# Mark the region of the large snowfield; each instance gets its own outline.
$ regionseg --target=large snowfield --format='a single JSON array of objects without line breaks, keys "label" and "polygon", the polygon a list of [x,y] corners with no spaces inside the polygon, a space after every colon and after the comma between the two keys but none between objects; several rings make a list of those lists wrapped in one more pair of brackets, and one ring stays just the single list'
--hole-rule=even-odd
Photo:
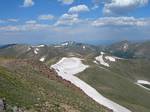
[{"label": "large snowfield", "polygon": [[67,58],[65,57],[63,58],[57,63],[51,66],[51,68],[55,69],[55,70],[58,74],[60,76],[64,79],[71,82],[73,84],[78,87],[82,90],[83,90],[85,94],[86,94],[94,100],[100,104],[108,108],[113,110],[115,112],[131,112],[131,111],[124,107],[108,99],[103,96],[95,89],[89,85],[88,84],[77,77],[74,75],[76,74],[83,71],[90,66],[86,65],[84,65],[81,60],[82,60],[82,59],[74,57]]}]

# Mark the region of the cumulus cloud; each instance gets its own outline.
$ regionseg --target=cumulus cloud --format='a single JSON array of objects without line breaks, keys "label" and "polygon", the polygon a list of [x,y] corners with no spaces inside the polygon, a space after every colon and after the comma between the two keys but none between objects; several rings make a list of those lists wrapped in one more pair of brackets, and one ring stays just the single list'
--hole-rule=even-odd
[{"label": "cumulus cloud", "polygon": [[62,25],[71,25],[79,23],[80,21],[78,17],[78,14],[69,14],[65,13],[67,14],[63,14],[58,20],[55,24],[55,26]]},{"label": "cumulus cloud", "polygon": [[40,20],[50,20],[54,19],[54,16],[50,14],[45,15],[47,14],[43,15],[41,15],[37,18]]},{"label": "cumulus cloud", "polygon": [[68,11],[70,13],[76,13],[85,12],[89,11],[89,10],[88,6],[87,6],[83,4],[84,5],[79,5],[71,7]]},{"label": "cumulus cloud", "polygon": [[34,5],[34,1],[32,0],[24,0],[23,8],[24,7],[30,7]]},{"label": "cumulus cloud", "polygon": [[125,14],[130,12],[128,11],[131,11],[139,7],[142,7],[148,4],[149,1],[147,0],[108,0],[104,2],[103,14],[104,13],[106,15],[120,15]]},{"label": "cumulus cloud", "polygon": [[139,18],[129,17],[102,17],[104,18],[100,18],[92,22],[92,25],[95,26],[146,26],[150,25],[150,19]]},{"label": "cumulus cloud", "polygon": [[75,1],[73,0],[57,0],[60,2],[64,4],[69,5],[73,3]]},{"label": "cumulus cloud", "polygon": [[[70,39],[78,41],[78,40],[85,41],[83,42],[88,41],[93,42],[91,41],[99,42],[102,40],[109,40],[130,39],[149,39],[150,32],[150,18],[144,18],[124,17],[103,17],[95,20],[91,19],[84,20],[80,19],[79,18],[77,14],[63,14],[59,19],[56,26],[55,26],[51,24],[42,24],[38,23],[30,24],[10,25],[0,25],[0,34],[1,32],[0,39],[0,43],[8,38],[12,44],[12,40],[13,41],[17,42],[20,37],[25,37],[23,38],[27,40],[27,41],[32,38],[34,40],[39,40],[39,42],[43,41],[43,38],[47,36],[47,40],[44,42],[59,41],[64,41]],[[79,21],[73,21],[75,17]],[[21,39],[21,42],[25,42],[22,39],[22,38]],[[17,39],[15,40],[13,39],[17,37]],[[67,27],[65,26],[63,25],[67,25]],[[84,38],[80,38],[84,36]],[[59,21],[62,20],[61,22]],[[69,26],[72,25],[74,26]]]}]

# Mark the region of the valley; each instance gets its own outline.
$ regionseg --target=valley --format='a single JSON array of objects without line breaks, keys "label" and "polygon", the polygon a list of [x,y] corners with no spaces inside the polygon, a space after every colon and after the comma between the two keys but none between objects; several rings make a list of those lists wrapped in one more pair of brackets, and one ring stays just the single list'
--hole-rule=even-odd
[{"label": "valley", "polygon": [[[150,108],[149,103],[150,105],[150,92],[148,89],[149,85],[141,85],[143,84],[147,84],[150,78],[149,70],[150,64],[149,57],[136,56],[138,49],[132,52],[133,57],[124,57],[123,52],[129,52],[127,51],[120,51],[122,55],[115,54],[108,51],[109,46],[105,48],[104,47],[85,44],[81,43],[71,42],[66,42],[56,45],[39,45],[35,46],[14,44],[1,47],[0,50],[1,81],[2,85],[0,90],[1,92],[0,97],[5,98],[9,105],[10,109],[16,106],[22,109],[30,112],[31,110],[36,111],[42,111],[43,108],[46,108],[46,111],[57,111],[72,112],[72,111],[91,112],[91,110],[98,112],[112,112],[110,111],[119,112],[149,112]],[[17,89],[20,95],[16,92],[12,90]],[[30,97],[31,101],[26,99],[26,97]],[[48,106],[44,107],[44,101]],[[8,79],[12,82],[13,83],[8,83]],[[70,108],[70,110],[65,110],[65,108]],[[124,45],[127,45],[126,41]],[[52,97],[54,93],[55,97]],[[54,106],[56,102],[57,106]],[[116,42],[116,47],[118,44]],[[10,89],[7,87],[11,87]]]}]

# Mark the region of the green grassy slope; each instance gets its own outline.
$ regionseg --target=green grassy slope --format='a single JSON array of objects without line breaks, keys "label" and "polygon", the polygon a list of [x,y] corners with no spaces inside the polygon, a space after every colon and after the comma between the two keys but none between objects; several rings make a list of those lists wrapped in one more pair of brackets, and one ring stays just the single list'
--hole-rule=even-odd
[{"label": "green grassy slope", "polygon": [[150,112],[150,92],[142,88],[135,84],[135,81],[138,79],[150,79],[150,69],[149,71],[150,65],[148,61],[140,60],[135,60],[131,61],[127,60],[121,61],[114,63],[112,63],[110,68],[101,68],[101,66],[90,62],[92,62],[92,60],[91,60],[86,63],[90,65],[90,68],[81,73],[77,75],[78,77],[86,82],[96,89],[106,97],[128,108],[134,112]]},{"label": "green grassy slope", "polygon": [[67,83],[62,81],[58,79],[58,80],[50,77],[54,74],[51,74],[49,78],[47,78],[43,71],[41,71],[35,67],[31,64],[25,64],[21,62],[20,61],[15,64],[13,63],[7,63],[9,62],[7,59],[6,63],[3,58],[3,63],[1,58],[0,69],[0,98],[6,98],[6,101],[9,106],[8,110],[7,111],[14,106],[18,106],[23,109],[28,111],[29,112],[36,112],[34,111],[43,112],[108,112],[108,110],[102,106],[99,105],[89,98],[84,94],[77,88],[70,85],[67,86]]}]

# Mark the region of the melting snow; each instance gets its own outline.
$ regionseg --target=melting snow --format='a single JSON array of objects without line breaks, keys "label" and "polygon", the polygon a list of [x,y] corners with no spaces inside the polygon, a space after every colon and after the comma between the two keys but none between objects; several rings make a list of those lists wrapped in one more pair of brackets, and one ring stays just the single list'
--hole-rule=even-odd
[{"label": "melting snow", "polygon": [[38,54],[39,49],[37,48],[35,48],[34,51],[35,54]]},{"label": "melting snow", "polygon": [[44,45],[40,45],[36,46],[31,46],[35,48],[37,47],[38,48],[46,46]]},{"label": "melting snow", "polygon": [[100,64],[95,60],[94,59],[93,63],[98,64]]},{"label": "melting snow", "polygon": [[103,58],[104,52],[101,52],[101,55],[96,57],[95,56],[96,61],[97,61],[102,65],[107,66],[105,67],[109,67],[109,64],[104,61]]},{"label": "melting snow", "polygon": [[73,84],[78,87],[86,93],[84,94],[86,94],[94,100],[100,104],[105,106],[111,109],[115,112],[131,112],[131,111],[124,107],[123,107],[116,103],[106,98],[96,91],[97,90],[93,88],[89,85],[83,81],[78,78],[79,77],[77,77],[73,75],[83,71],[90,66],[86,65],[85,65],[82,63],[80,58],[73,57],[71,58],[63,58],[57,63],[51,66],[51,67],[55,69],[59,76],[60,76],[64,79],[69,81]]},{"label": "melting snow", "polygon": [[150,82],[143,80],[138,80],[137,83],[150,85]]},{"label": "melting snow", "polygon": [[31,47],[28,47],[27,51],[30,51],[31,49]]},{"label": "melting snow", "polygon": [[70,43],[67,42],[65,43],[60,44],[62,45],[57,45],[53,47],[58,48],[65,46],[66,46]]},{"label": "melting snow", "polygon": [[60,44],[63,46],[66,46],[70,43],[67,42],[65,43]]},{"label": "melting snow", "polygon": [[145,89],[150,90],[150,89],[142,85],[142,84],[149,85],[150,85],[150,82],[149,81],[141,80],[137,80],[136,84]]},{"label": "melting snow", "polygon": [[87,47],[83,46],[83,50],[84,49]]},{"label": "melting snow", "polygon": [[105,59],[110,61],[115,62],[116,60],[116,58],[111,56],[105,56]]},{"label": "melting snow", "polygon": [[106,53],[102,52],[101,51],[101,55],[104,55]]},{"label": "melting snow", "polygon": [[42,58],[41,57],[39,61],[44,62],[46,58],[45,57],[44,55]]},{"label": "melting snow", "polygon": [[[123,58],[121,58],[113,56],[104,56],[105,53],[103,52],[100,53],[101,55],[94,58],[97,60],[93,61],[93,62],[97,64],[100,63],[100,64],[105,66],[108,67],[110,66],[109,63],[108,63],[104,61],[107,60],[111,62],[116,62],[116,60],[123,60]],[[105,60],[104,60],[104,59],[105,59]]]}]

